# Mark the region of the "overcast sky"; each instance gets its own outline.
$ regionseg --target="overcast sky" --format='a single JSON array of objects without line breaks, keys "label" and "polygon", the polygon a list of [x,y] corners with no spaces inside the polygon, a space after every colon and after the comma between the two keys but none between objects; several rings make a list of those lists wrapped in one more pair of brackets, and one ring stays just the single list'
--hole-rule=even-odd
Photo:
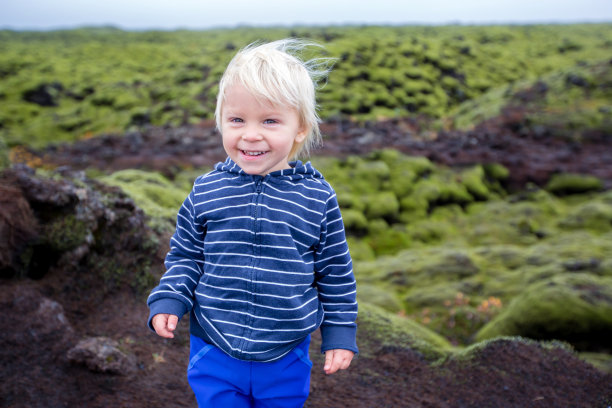
[{"label": "overcast sky", "polygon": [[440,24],[459,23],[464,24],[606,22],[612,22],[612,0],[421,0],[417,1],[399,0],[310,0],[306,1],[274,0],[261,1],[251,0],[68,0],[0,0],[0,28],[19,29],[49,29],[96,25],[111,25],[126,29],[175,29],[179,28],[198,29],[215,27],[287,25],[371,24]]}]

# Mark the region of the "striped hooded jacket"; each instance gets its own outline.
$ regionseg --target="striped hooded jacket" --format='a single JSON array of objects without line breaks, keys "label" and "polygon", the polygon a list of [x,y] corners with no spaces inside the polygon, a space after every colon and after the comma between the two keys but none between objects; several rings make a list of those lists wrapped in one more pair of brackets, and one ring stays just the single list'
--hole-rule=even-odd
[{"label": "striped hooded jacket", "polygon": [[190,311],[190,333],[220,348],[232,357],[254,361],[272,361],[282,357],[320,326],[323,340],[322,351],[340,348],[356,352],[356,286],[342,220],[335,192],[311,163],[291,162],[292,168],[273,172],[265,176],[248,175],[229,158],[223,163],[218,163],[213,171],[196,179],[193,189],[179,210],[176,231],[170,241],[170,250],[165,259],[166,272],[147,300],[150,309],[149,328],[153,315],[160,313],[174,314],[180,317]]}]

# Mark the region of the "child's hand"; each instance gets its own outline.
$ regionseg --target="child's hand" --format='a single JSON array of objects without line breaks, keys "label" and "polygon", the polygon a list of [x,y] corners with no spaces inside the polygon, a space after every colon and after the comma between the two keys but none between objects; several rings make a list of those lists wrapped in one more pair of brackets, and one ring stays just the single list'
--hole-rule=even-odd
[{"label": "child's hand", "polygon": [[347,369],[352,361],[354,354],[353,352],[348,350],[342,349],[334,349],[332,350],[327,350],[325,353],[325,359],[324,370],[327,375],[332,374],[336,372],[340,369]]},{"label": "child's hand", "polygon": [[178,316],[169,314],[156,314],[152,320],[152,325],[158,335],[165,338],[174,338],[173,332],[176,328],[178,321]]}]

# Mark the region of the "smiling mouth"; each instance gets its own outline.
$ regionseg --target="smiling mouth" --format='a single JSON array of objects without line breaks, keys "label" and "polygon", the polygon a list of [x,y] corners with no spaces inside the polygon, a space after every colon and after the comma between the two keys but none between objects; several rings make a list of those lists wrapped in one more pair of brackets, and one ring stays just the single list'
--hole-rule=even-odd
[{"label": "smiling mouth", "polygon": [[263,151],[249,151],[241,150],[242,154],[253,157],[264,155],[267,152]]}]

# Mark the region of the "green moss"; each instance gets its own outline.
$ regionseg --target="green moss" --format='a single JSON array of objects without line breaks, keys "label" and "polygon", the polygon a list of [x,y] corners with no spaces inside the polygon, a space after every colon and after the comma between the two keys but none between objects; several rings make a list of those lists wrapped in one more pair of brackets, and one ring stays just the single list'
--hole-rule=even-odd
[{"label": "green moss", "polygon": [[361,284],[358,282],[357,300],[361,303],[366,303],[374,305],[392,313],[399,313],[403,308],[402,303],[397,298],[393,292],[392,288],[384,288],[369,284]]},{"label": "green moss", "polygon": [[142,171],[134,169],[122,170],[100,178],[102,182],[119,187],[149,216],[153,219],[155,225],[160,228],[164,229],[171,228],[175,221],[177,212],[188,193],[189,192],[177,187],[167,179],[158,173]]},{"label": "green moss", "polygon": [[560,227],[568,229],[589,229],[595,231],[603,232],[612,230],[612,205],[610,204],[599,201],[592,201],[580,205],[575,208],[563,219],[559,223]]},{"label": "green moss", "polygon": [[490,193],[488,188],[486,184],[486,174],[482,166],[476,166],[472,168],[461,173],[461,182],[466,188],[469,194],[473,197],[478,200],[485,200],[489,197]]},{"label": "green moss", "polygon": [[377,193],[368,196],[366,200],[366,208],[365,213],[368,219],[382,218],[390,220],[396,219],[399,214],[400,205],[394,193],[387,191],[381,191]]},{"label": "green moss", "polygon": [[441,253],[439,258],[426,261],[421,270],[421,272],[431,277],[443,276],[449,279],[465,278],[476,274],[479,270],[468,254],[462,252],[449,250]]},{"label": "green moss", "polygon": [[382,219],[375,219],[370,221],[368,227],[369,231],[367,236],[364,239],[374,251],[377,256],[392,254],[394,254],[403,249],[411,247],[411,241],[410,236],[405,229],[400,226],[397,226],[389,228],[388,224]]},{"label": "green moss", "polygon": [[612,374],[612,355],[606,353],[586,352],[581,352],[577,354],[580,358],[594,366],[598,369],[605,372]]},{"label": "green moss", "polygon": [[517,335],[539,339],[547,339],[554,338],[576,342],[593,341],[597,338],[606,338],[612,334],[612,278],[598,277],[583,273],[561,274],[529,286],[518,296],[492,321],[479,331],[476,338],[482,340],[505,335]]},{"label": "green moss", "polygon": [[375,254],[373,249],[363,240],[348,236],[347,241],[353,262],[362,261],[370,261],[375,259]]},{"label": "green moss", "polygon": [[342,210],[342,215],[346,231],[355,232],[366,231],[368,227],[368,221],[363,213],[363,212],[349,208]]},{"label": "green moss", "polygon": [[390,313],[376,306],[364,302],[360,303],[357,323],[359,324],[358,339],[363,355],[367,357],[372,357],[371,353],[375,353],[378,348],[409,348],[423,355],[427,360],[432,361],[439,359],[452,350],[452,346],[442,337],[430,330],[407,318]]},{"label": "green moss", "polygon": [[546,190],[554,194],[558,195],[579,194],[592,191],[600,191],[603,187],[603,182],[596,177],[587,175],[575,174],[557,174],[552,176],[546,186]]},{"label": "green moss", "polygon": [[510,174],[508,169],[502,165],[497,163],[489,163],[482,166],[485,172],[486,176],[492,179],[499,181],[503,181],[507,180]]},{"label": "green moss", "polygon": [[90,233],[90,231],[85,222],[77,219],[75,215],[71,214],[64,216],[59,216],[55,218],[49,223],[44,226],[42,233],[43,239],[46,245],[50,246],[54,251],[63,252],[73,249],[84,243]]}]

